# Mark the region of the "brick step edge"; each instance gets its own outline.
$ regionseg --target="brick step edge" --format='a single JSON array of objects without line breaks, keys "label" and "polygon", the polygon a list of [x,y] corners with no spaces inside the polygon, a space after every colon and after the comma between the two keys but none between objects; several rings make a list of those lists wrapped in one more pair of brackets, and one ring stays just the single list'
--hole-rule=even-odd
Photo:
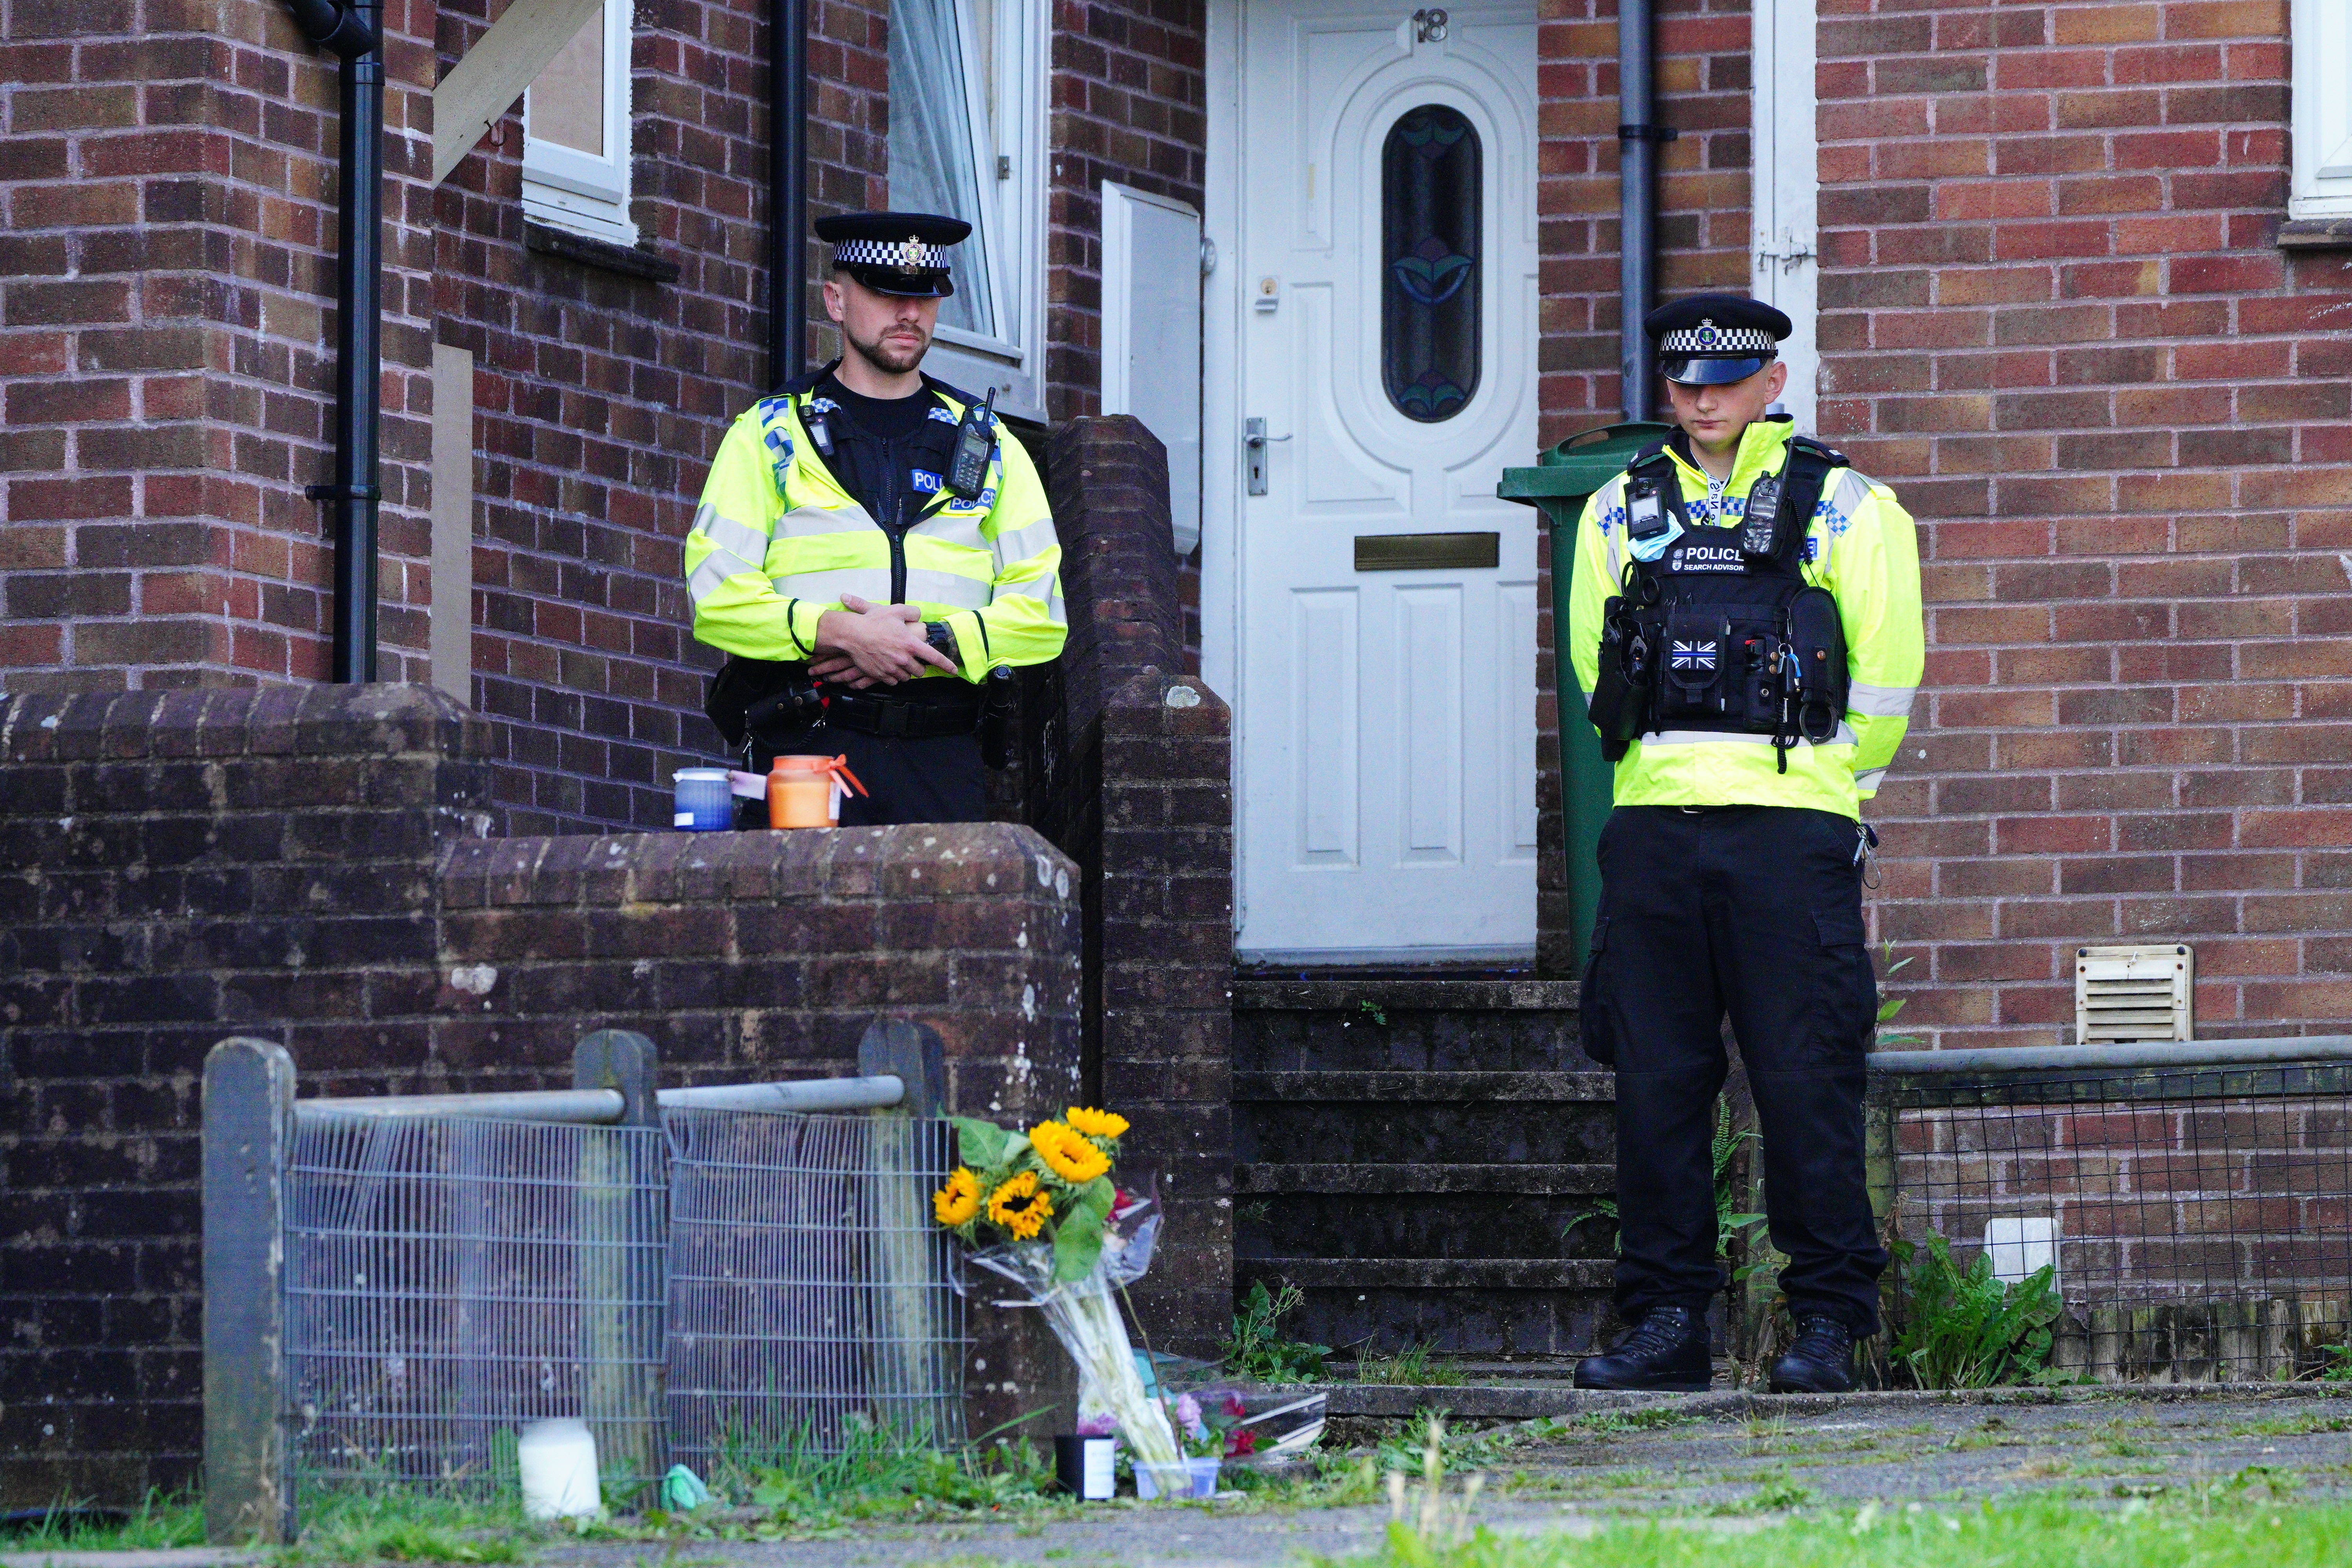
[{"label": "brick step edge", "polygon": [[1604,1071],[1447,1071],[1315,1069],[1307,1070],[1235,1071],[1232,1077],[1232,1098],[1237,1101],[1351,1103],[1360,1102],[1467,1102],[1605,1103],[1614,1101],[1615,1077]]},{"label": "brick step edge", "polygon": [[1771,1394],[1727,1388],[1703,1394],[1658,1394],[1578,1389],[1553,1384],[1490,1384],[1430,1386],[1343,1384],[1318,1386],[1328,1392],[1328,1415],[1405,1419],[1429,1408],[1466,1419],[1525,1420],[1568,1417],[1612,1411],[1663,1409],[1706,1420],[1738,1420],[1779,1414],[1818,1415],[1842,1410],[1887,1411],[1939,1406],[2000,1407],[2130,1401],[2170,1403],[2205,1399],[2260,1401],[2323,1398],[2352,1400],[2352,1384],[2261,1383],[2146,1384],[1943,1391],[1863,1390],[1843,1394]]}]

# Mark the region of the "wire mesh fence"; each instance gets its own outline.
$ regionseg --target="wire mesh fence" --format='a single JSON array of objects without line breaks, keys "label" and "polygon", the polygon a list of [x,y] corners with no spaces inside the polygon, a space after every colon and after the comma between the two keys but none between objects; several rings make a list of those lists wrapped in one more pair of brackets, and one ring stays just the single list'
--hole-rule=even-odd
[{"label": "wire mesh fence", "polygon": [[2352,1340],[2352,1068],[2341,1062],[2269,1062],[2094,1070],[2008,1071],[1906,1077],[1892,1084],[1895,1236],[1916,1242],[1939,1233],[1963,1265],[1988,1252],[1997,1277],[2017,1280],[2049,1263],[2064,1309],[2053,1342],[2052,1364],[2105,1381],[2242,1381],[2311,1376],[2336,1363],[2333,1349]]},{"label": "wire mesh fence", "polygon": [[948,1124],[918,1119],[666,1109],[661,1128],[430,1117],[305,1117],[293,1132],[285,1173],[286,1373],[291,1473],[296,1484],[425,1484],[459,1492],[512,1487],[520,1428],[541,1418],[582,1418],[593,1430],[607,1495],[627,1496],[677,1460],[703,1468],[729,1453],[751,1460],[782,1447],[835,1450],[853,1423],[930,1443],[961,1437],[963,1322],[948,1239],[929,1220],[929,1196],[953,1166]]},{"label": "wire mesh fence", "polygon": [[948,1236],[929,1219],[929,1197],[954,1167],[951,1128],[937,1121],[666,1111],[670,1156],[668,1413],[672,1453],[698,1468],[790,1446],[837,1450],[854,1422],[915,1442],[940,1443],[961,1437],[961,1370],[965,1343],[961,1299],[951,1287],[954,1255]]},{"label": "wire mesh fence", "polygon": [[300,1480],[429,1482],[463,1490],[511,1479],[515,1433],[530,1421],[563,1415],[589,1422],[605,1473],[624,1488],[656,1472],[660,1451],[665,1184],[661,1133],[652,1129],[443,1118],[334,1117],[303,1121],[295,1131],[286,1173],[287,1384],[292,1408],[292,1467]]}]

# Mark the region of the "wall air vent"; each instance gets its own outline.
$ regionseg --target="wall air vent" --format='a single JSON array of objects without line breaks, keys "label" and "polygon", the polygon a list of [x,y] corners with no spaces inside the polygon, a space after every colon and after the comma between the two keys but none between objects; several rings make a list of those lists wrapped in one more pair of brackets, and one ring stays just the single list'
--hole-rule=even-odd
[{"label": "wall air vent", "polygon": [[2186,1041],[2193,1038],[2194,957],[2189,945],[2165,944],[2078,947],[2075,985],[2078,1044]]}]

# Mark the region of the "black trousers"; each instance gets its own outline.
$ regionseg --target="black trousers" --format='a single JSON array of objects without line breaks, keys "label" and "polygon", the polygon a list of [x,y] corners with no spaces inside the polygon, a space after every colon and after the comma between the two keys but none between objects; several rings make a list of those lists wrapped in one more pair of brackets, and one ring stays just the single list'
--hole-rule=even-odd
[{"label": "black trousers", "polygon": [[1863,1152],[1864,1058],[1878,1004],[1861,911],[1855,823],[1835,814],[1788,807],[1617,807],[1599,842],[1603,889],[1581,995],[1581,1027],[1587,1053],[1615,1068],[1620,1256],[1615,1274],[1618,1313],[1630,1321],[1664,1304],[1703,1310],[1721,1286],[1711,1154],[1717,1100],[1727,1071],[1721,1025],[1727,1013],[1758,1109],[1771,1243],[1790,1259],[1780,1279],[1794,1312],[1827,1311],[1861,1336],[1878,1331],[1876,1280],[1886,1266],[1866,1194]]},{"label": "black trousers", "polygon": [[[845,794],[839,818],[843,826],[937,822],[976,822],[987,819],[985,776],[977,736],[967,734],[919,738],[884,737],[827,726],[804,732],[781,753],[841,755],[870,795]],[[746,802],[739,820],[740,826],[764,828],[770,823],[765,801]],[[772,760],[762,749],[753,759],[763,763]]]}]

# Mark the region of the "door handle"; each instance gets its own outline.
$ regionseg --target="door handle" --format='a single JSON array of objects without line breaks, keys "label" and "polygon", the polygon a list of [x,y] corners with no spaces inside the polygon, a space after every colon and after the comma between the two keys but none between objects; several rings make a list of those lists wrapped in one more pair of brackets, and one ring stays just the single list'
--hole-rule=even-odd
[{"label": "door handle", "polygon": [[1293,436],[1270,437],[1266,433],[1266,421],[1261,417],[1246,418],[1244,439],[1248,496],[1264,496],[1268,494],[1265,449],[1271,443],[1290,441]]}]

